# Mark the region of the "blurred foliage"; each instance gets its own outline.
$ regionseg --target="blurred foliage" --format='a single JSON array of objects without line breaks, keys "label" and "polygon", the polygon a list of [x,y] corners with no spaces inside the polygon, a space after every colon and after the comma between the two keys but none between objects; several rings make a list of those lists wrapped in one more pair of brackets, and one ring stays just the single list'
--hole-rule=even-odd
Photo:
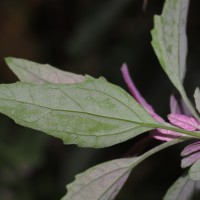
[{"label": "blurred foliage", "polygon": [[[59,68],[76,73],[89,74],[96,77],[103,76],[112,82],[126,88],[120,73],[120,67],[123,62],[127,62],[135,82],[144,96],[163,117],[169,113],[169,96],[172,90],[172,86],[163,72],[150,45],[150,31],[153,26],[153,14],[160,14],[164,0],[145,0],[147,9],[143,10],[143,1],[139,0],[76,0],[72,1],[60,0],[26,0],[0,0],[0,83],[14,83],[17,79],[5,65],[3,58],[9,56],[20,57],[44,63],[49,63]],[[45,134],[18,126],[5,116],[0,114],[0,199],[7,200],[35,200],[46,199],[51,200],[58,199],[66,193],[65,185],[73,180],[75,175],[94,165],[107,160],[121,157],[134,155],[138,149],[135,144],[149,134],[145,134],[135,139],[109,148],[97,150],[86,148],[78,148],[73,145],[66,146],[60,141]],[[182,172],[179,166],[180,162],[179,152],[182,146],[179,145],[152,157],[136,168],[117,199],[160,199],[170,185]],[[191,0],[188,23],[188,38],[189,42],[188,71],[185,84],[191,98],[195,87],[200,85],[198,56],[200,52],[200,37],[199,10],[200,2]],[[139,148],[140,153],[158,143],[152,139]],[[163,173],[163,168],[168,168],[167,172]]]}]

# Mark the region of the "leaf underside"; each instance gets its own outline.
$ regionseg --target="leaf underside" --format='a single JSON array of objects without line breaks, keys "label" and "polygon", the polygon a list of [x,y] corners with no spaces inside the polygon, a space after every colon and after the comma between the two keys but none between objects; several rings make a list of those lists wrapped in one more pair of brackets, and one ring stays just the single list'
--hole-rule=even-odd
[{"label": "leaf underside", "polygon": [[183,79],[184,79],[186,68],[187,41],[186,34],[186,24],[188,8],[189,0],[166,0],[164,6],[163,11],[161,16],[154,16],[154,28],[152,31],[152,39],[153,37],[152,43],[154,50],[159,60],[161,65],[171,81],[178,90],[180,90],[180,86]]},{"label": "leaf underside", "polygon": [[200,118],[191,104],[190,100],[188,98],[183,86],[183,80],[185,76],[186,68],[187,43],[186,30],[187,16],[189,4],[189,0],[166,0],[164,6],[163,10],[162,15],[154,17],[154,28],[151,33],[152,33],[152,45],[154,50],[163,69],[173,84],[180,93],[185,103],[190,111],[196,118],[200,120]]},{"label": "leaf underside", "polygon": [[128,177],[132,170],[134,168],[140,164],[144,160],[154,154],[168,147],[181,142],[181,140],[172,140],[174,141],[167,142],[156,147],[150,150],[142,155],[138,157],[118,159],[106,162],[95,166],[76,176],[76,179],[70,184],[66,186],[68,191],[66,195],[61,200],[78,200],[82,199],[93,200],[113,200],[119,192],[123,186]]},{"label": "leaf underside", "polygon": [[110,146],[121,142],[138,135],[139,134],[152,129],[153,123],[156,127],[157,122],[153,120],[149,114],[127,93],[119,87],[109,83],[104,78],[96,79],[88,76],[84,82],[75,84],[52,84],[48,83],[40,84],[23,83],[7,84],[0,85],[0,112],[15,120],[15,122],[24,126],[39,130],[59,138],[68,144],[76,144],[80,146],[94,147],[96,148]]},{"label": "leaf underside", "polygon": [[200,180],[200,160],[198,160],[190,167],[189,172],[189,177],[193,180]]},{"label": "leaf underside", "polygon": [[130,166],[130,165],[133,161],[133,160],[137,158],[125,158],[127,159],[122,159],[114,160],[98,165],[89,169],[83,173],[76,176],[76,180],[67,186],[68,192],[62,199],[63,200],[78,200],[82,199],[93,200],[103,200],[110,199],[108,200],[114,199],[124,184],[128,177],[131,171]]},{"label": "leaf underside", "polygon": [[6,63],[9,67],[16,75],[22,82],[37,83],[46,83],[44,82],[53,83],[65,83],[67,84],[80,82],[84,81],[85,77],[84,76],[60,70],[48,64],[41,64],[31,61],[25,59],[10,57],[6,57],[8,58],[5,58]]}]

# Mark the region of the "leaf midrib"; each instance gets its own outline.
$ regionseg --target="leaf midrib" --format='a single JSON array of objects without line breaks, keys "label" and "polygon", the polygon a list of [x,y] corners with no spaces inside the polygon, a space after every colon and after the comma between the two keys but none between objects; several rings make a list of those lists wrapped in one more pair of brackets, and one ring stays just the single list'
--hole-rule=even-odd
[{"label": "leaf midrib", "polygon": [[11,101],[19,103],[23,103],[24,104],[36,106],[47,109],[56,111],[60,112],[59,111],[75,113],[90,115],[97,117],[105,118],[114,120],[123,121],[130,123],[134,123],[139,125],[143,127],[154,129],[158,128],[175,131],[178,132],[183,133],[187,135],[191,135],[196,137],[199,138],[200,138],[200,133],[196,131],[193,131],[193,132],[182,129],[172,126],[168,126],[158,123],[140,122],[135,121],[126,119],[118,118],[113,117],[109,116],[100,115],[88,112],[79,111],[67,110],[52,108],[47,107],[42,105],[38,105],[33,103],[29,103],[17,100],[13,100],[4,98],[0,98],[0,100]]},{"label": "leaf midrib", "polygon": [[[143,124],[141,121],[141,123],[136,121],[120,118],[113,117],[109,116],[100,115],[89,112],[82,111],[68,110],[67,109],[65,110],[56,108],[52,108],[44,106],[45,105],[40,105],[32,103],[25,102],[23,101],[8,99],[4,98],[0,98],[0,102],[1,100],[5,101],[9,101],[19,103],[30,105],[36,106],[47,109],[57,111],[69,112],[74,113],[93,115],[93,116],[106,118],[111,119],[123,121],[129,122],[130,123]],[[152,123],[147,123],[150,124]]]}]

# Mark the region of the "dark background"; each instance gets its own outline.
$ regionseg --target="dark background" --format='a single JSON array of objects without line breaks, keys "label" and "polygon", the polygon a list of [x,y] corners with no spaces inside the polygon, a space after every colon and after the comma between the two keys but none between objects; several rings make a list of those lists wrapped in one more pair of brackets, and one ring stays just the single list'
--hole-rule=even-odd
[{"label": "dark background", "polygon": [[[172,85],[169,81],[161,68],[150,44],[151,39],[150,32],[153,26],[153,14],[160,14],[164,1],[158,0],[149,0],[144,12],[142,0],[32,0],[26,1],[0,0],[0,83],[10,83],[18,80],[4,63],[4,57],[11,56],[24,58],[43,63],[49,63],[61,69],[77,73],[91,75],[95,77],[104,76],[111,82],[127,89],[123,81],[120,71],[120,67],[123,62],[127,62],[133,79],[143,95],[161,116],[165,117],[169,112],[169,96],[173,89]],[[59,140],[40,132],[21,127],[5,116],[0,115],[0,200],[41,200],[45,199],[52,200],[61,198],[66,192],[65,185],[73,181],[75,174],[79,173],[96,164],[112,159],[134,155],[136,150],[128,151],[141,139],[148,135],[148,133],[131,140],[115,146],[103,149],[79,148],[74,145],[65,145]],[[171,183],[183,172],[180,168],[180,152],[183,145],[176,145],[148,159],[135,169],[117,199],[133,199],[142,200],[149,199],[160,200]],[[195,88],[200,85],[199,75],[200,71],[199,65],[200,45],[200,17],[199,13],[200,1],[191,0],[190,4],[187,34],[188,32],[189,51],[187,63],[188,67],[188,72],[185,82],[185,86],[191,99]],[[159,143],[152,138],[148,143],[143,145],[141,151]]]}]

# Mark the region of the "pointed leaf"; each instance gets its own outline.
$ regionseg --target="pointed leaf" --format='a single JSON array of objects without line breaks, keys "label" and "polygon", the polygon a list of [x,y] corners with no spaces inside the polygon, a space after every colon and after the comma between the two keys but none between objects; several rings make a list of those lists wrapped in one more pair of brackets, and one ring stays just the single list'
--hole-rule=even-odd
[{"label": "pointed leaf", "polygon": [[152,45],[162,67],[166,73],[173,84],[177,89],[180,93],[185,103],[192,114],[199,120],[199,117],[195,111],[188,98],[182,84],[185,75],[186,67],[187,42],[186,39],[186,20],[188,9],[189,0],[166,0],[164,6],[163,11],[161,16],[154,16],[154,28],[152,31]]},{"label": "pointed leaf", "polygon": [[43,84],[18,83],[14,84],[4,84],[0,85],[0,112],[14,119],[16,123],[41,131],[62,139],[65,143],[72,144],[78,144],[79,146],[98,147],[103,147],[113,145],[134,137],[141,133],[150,130],[159,125],[129,94],[119,87],[109,83],[104,78],[96,79],[88,76],[84,82],[75,84],[51,84],[47,83]]},{"label": "pointed leaf", "polygon": [[68,194],[61,199],[64,200],[78,200],[82,199],[93,200],[102,200],[107,199],[111,200],[114,199],[124,184],[128,177],[131,171],[131,170],[130,166],[133,161],[133,160],[137,160],[137,158],[125,158],[127,159],[122,159],[114,160],[98,165],[89,169],[83,173],[76,176],[76,180],[67,186]]},{"label": "pointed leaf", "polygon": [[47,64],[41,64],[27,60],[18,58],[8,57],[5,60],[10,69],[13,71],[22,82],[42,83],[46,82],[55,83],[75,83],[84,81],[84,76],[68,72],[63,71],[53,67],[51,65]]},{"label": "pointed leaf", "polygon": [[118,159],[103,163],[99,165],[95,166],[76,176],[75,181],[68,185],[67,188],[68,192],[61,200],[77,200],[81,199],[94,200],[113,200],[123,186],[129,175],[132,169],[135,167],[145,159],[159,151],[175,144],[181,142],[181,140],[172,140],[174,141],[167,142],[156,147],[150,150],[141,156],[137,157],[130,158]]},{"label": "pointed leaf", "polygon": [[109,83],[104,78],[96,79],[87,76],[86,80],[84,82],[75,84],[53,84],[49,83],[41,84],[22,83],[8,84],[4,84],[0,85],[0,112],[15,120],[15,122],[21,125],[38,130],[62,139],[67,144],[78,144],[79,146],[100,148],[116,144],[134,137],[146,131],[158,128],[167,129],[177,132],[183,133],[197,137],[200,137],[199,132],[192,132],[182,129],[177,128],[165,123],[161,124],[156,121],[149,115],[147,111],[140,106],[129,94],[119,87]]},{"label": "pointed leaf", "polygon": [[191,167],[189,171],[189,177],[193,180],[200,180],[200,159],[196,161]]},{"label": "pointed leaf", "polygon": [[186,36],[186,20],[188,9],[189,0],[166,0],[164,6],[163,11],[161,16],[154,16],[154,28],[152,32],[152,38],[153,36],[152,44],[155,52],[164,70],[174,85],[179,90],[180,83],[183,79],[185,74],[186,64],[187,45]]},{"label": "pointed leaf", "polygon": [[184,175],[186,176],[182,176],[178,179],[176,181],[168,190],[163,199],[164,200],[184,200],[199,199],[200,191],[200,181],[194,181],[189,179],[188,175]]}]

